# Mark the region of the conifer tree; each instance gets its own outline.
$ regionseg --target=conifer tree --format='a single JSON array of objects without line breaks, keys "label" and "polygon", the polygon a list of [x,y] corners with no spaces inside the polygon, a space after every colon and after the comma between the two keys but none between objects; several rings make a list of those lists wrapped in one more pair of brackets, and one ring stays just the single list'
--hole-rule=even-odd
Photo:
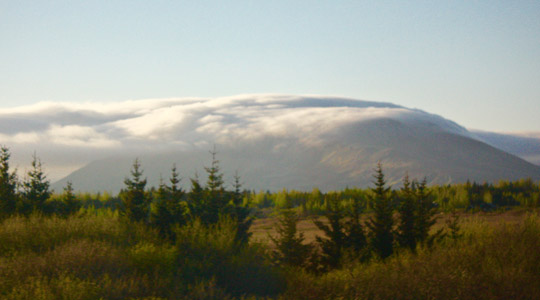
[{"label": "conifer tree", "polygon": [[427,190],[427,179],[425,178],[420,182],[413,181],[413,189],[416,200],[417,211],[415,220],[416,226],[417,235],[417,239],[419,243],[425,242],[428,238],[430,229],[434,225],[436,221],[435,216],[436,210],[433,204],[431,199],[430,194]]},{"label": "conifer tree", "polygon": [[328,221],[328,225],[316,219],[314,222],[318,229],[324,232],[327,238],[323,238],[319,236],[316,237],[317,242],[320,246],[322,253],[320,261],[324,270],[340,267],[340,264],[342,255],[347,242],[346,240],[344,211],[340,206],[340,198],[338,194],[335,193],[329,194],[325,196],[326,207],[325,216]]},{"label": "conifer tree", "polygon": [[178,186],[179,180],[177,171],[175,166],[172,167],[170,180],[171,186],[169,187],[164,184],[161,179],[159,187],[155,193],[155,206],[150,217],[150,221],[153,226],[157,227],[163,237],[166,237],[174,240],[172,228],[176,225],[182,225],[186,223],[186,215],[187,211],[186,206],[182,198],[184,193]]},{"label": "conifer tree", "polygon": [[150,224],[158,228],[159,232],[162,237],[169,237],[171,232],[171,228],[170,227],[173,222],[171,211],[167,207],[167,203],[170,198],[171,194],[168,190],[162,179],[161,178],[159,186],[157,190],[154,194],[154,207],[151,211],[150,218]]},{"label": "conifer tree", "polygon": [[17,187],[17,179],[15,171],[11,172],[10,171],[9,161],[10,157],[10,153],[8,148],[2,145],[0,148],[0,220],[11,215],[15,213],[17,201],[17,195],[16,191]]},{"label": "conifer tree", "polygon": [[305,267],[312,251],[312,245],[303,243],[305,238],[303,234],[297,232],[297,224],[299,220],[297,213],[293,210],[290,198],[287,205],[287,207],[281,210],[278,223],[276,227],[277,237],[269,236],[275,246],[275,250],[272,251],[272,258],[277,264],[296,267]]},{"label": "conifer tree", "polygon": [[135,222],[146,222],[147,220],[150,201],[145,191],[147,180],[142,178],[143,172],[140,167],[140,163],[138,159],[135,159],[131,172],[131,179],[127,177],[124,181],[126,187],[120,194],[123,206],[122,214],[128,219]]},{"label": "conifer tree", "polygon": [[233,213],[233,217],[237,223],[237,238],[240,243],[246,244],[248,241],[251,234],[249,231],[253,221],[253,218],[249,216],[250,212],[250,208],[243,206],[243,194],[241,191],[242,186],[240,180],[239,172],[235,172],[234,179],[232,197]]},{"label": "conifer tree", "polygon": [[399,208],[398,209],[400,216],[398,227],[398,239],[401,246],[406,247],[414,251],[416,247],[418,236],[416,225],[417,223],[416,216],[417,206],[415,202],[415,196],[411,188],[411,183],[410,183],[408,174],[407,173],[403,179],[403,186],[401,190],[400,201]]},{"label": "conifer tree", "polygon": [[26,204],[24,209],[23,207],[24,212],[44,212],[45,208],[45,203],[49,198],[51,194],[50,189],[49,191],[50,184],[45,175],[43,171],[41,162],[34,153],[32,164],[32,169],[28,171],[26,180],[23,183],[23,195],[24,201]]},{"label": "conifer tree", "polygon": [[345,225],[346,239],[346,247],[352,250],[356,256],[360,256],[364,254],[363,252],[367,245],[367,242],[363,226],[361,220],[361,214],[364,209],[361,199],[357,197],[352,198],[352,202],[351,208],[347,215],[349,219]]},{"label": "conifer tree", "polygon": [[68,216],[73,214],[77,212],[80,208],[81,207],[81,203],[76,199],[71,181],[68,181],[65,188],[64,186],[64,192],[62,196],[62,201],[63,209],[62,213],[64,216]]},{"label": "conifer tree", "polygon": [[374,182],[375,186],[372,190],[373,194],[372,199],[374,215],[366,224],[370,231],[369,233],[371,246],[380,257],[384,259],[393,253],[394,232],[393,225],[394,227],[393,210],[391,200],[388,194],[390,189],[386,187],[386,183],[383,172],[381,163],[379,162],[375,171],[376,173],[373,177],[377,180]]},{"label": "conifer tree", "polygon": [[212,158],[212,162],[210,167],[204,167],[208,175],[205,191],[205,198],[203,211],[203,215],[201,217],[201,221],[205,224],[214,224],[218,222],[220,214],[223,213],[227,204],[227,200],[225,197],[225,193],[223,177],[219,165],[219,161],[216,157],[217,153],[214,146],[214,150],[210,151]]},{"label": "conifer tree", "polygon": [[196,172],[193,178],[190,178],[191,185],[191,189],[188,195],[188,204],[191,215],[193,219],[197,218],[201,219],[202,224],[206,223],[202,220],[205,219],[204,210],[206,206],[206,199],[203,188],[200,183],[198,173]]}]

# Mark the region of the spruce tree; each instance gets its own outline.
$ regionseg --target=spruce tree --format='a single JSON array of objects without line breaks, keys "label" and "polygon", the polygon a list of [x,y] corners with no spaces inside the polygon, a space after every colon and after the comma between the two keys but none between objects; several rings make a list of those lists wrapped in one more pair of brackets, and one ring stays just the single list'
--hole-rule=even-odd
[{"label": "spruce tree", "polygon": [[147,220],[150,201],[145,191],[147,180],[142,178],[143,173],[138,159],[135,159],[131,172],[131,178],[124,179],[125,189],[121,191],[120,196],[123,206],[122,213],[128,220],[136,222],[146,222]]},{"label": "spruce tree", "polygon": [[49,198],[51,194],[50,189],[50,184],[45,175],[43,171],[41,162],[34,153],[32,164],[32,169],[27,172],[27,177],[23,184],[23,191],[22,195],[26,204],[23,213],[32,212],[45,212],[45,203]]},{"label": "spruce tree", "polygon": [[297,232],[297,224],[299,220],[298,214],[293,210],[290,198],[286,207],[280,211],[279,221],[276,227],[277,237],[269,236],[275,246],[275,250],[272,251],[272,257],[275,263],[281,265],[297,267],[305,267],[312,251],[312,245],[308,244],[304,244],[304,235]]},{"label": "spruce tree", "polygon": [[352,250],[353,254],[358,257],[362,256],[366,253],[363,253],[367,245],[367,242],[363,226],[361,220],[361,215],[364,209],[360,196],[357,196],[352,199],[351,207],[347,214],[348,220],[345,225],[346,239],[346,247]]},{"label": "spruce tree", "polygon": [[248,241],[251,234],[249,231],[253,221],[253,218],[249,216],[251,211],[249,207],[243,206],[243,194],[241,191],[242,186],[240,181],[240,177],[237,172],[235,172],[234,179],[232,197],[233,213],[233,219],[235,219],[237,223],[237,238],[240,243],[247,244]]},{"label": "spruce tree", "polygon": [[381,163],[379,162],[375,171],[376,173],[374,177],[376,181],[374,182],[375,186],[372,190],[373,194],[372,198],[373,208],[373,216],[366,224],[370,231],[369,233],[371,246],[376,253],[383,259],[389,256],[393,253],[394,232],[393,206],[389,195],[390,188],[386,188],[386,183],[383,172]]},{"label": "spruce tree", "polygon": [[151,211],[150,218],[150,224],[158,229],[162,237],[169,237],[171,233],[171,229],[170,226],[173,222],[171,211],[168,209],[167,201],[168,203],[170,197],[170,193],[167,188],[162,179],[161,178],[159,186],[157,190],[154,194],[154,206]]},{"label": "spruce tree", "polygon": [[64,192],[62,196],[62,214],[63,216],[67,216],[71,215],[75,213],[80,209],[81,205],[81,204],[77,199],[74,193],[73,187],[71,181],[68,181],[65,188],[64,186]]},{"label": "spruce tree", "polygon": [[419,243],[426,242],[430,236],[429,232],[432,226],[435,224],[436,220],[435,216],[436,210],[432,202],[430,193],[427,189],[427,179],[425,178],[420,182],[413,181],[413,187],[414,195],[416,199],[417,210],[415,224],[417,235],[417,239]]},{"label": "spruce tree", "polygon": [[434,204],[433,204],[431,195],[427,188],[427,181],[425,177],[421,183],[413,181],[413,194],[415,195],[417,208],[415,224],[417,235],[417,243],[430,248],[435,242],[445,238],[444,228],[441,228],[434,233],[430,234],[431,227],[436,223],[436,215],[437,210]]},{"label": "spruce tree", "polygon": [[219,161],[216,157],[217,153],[214,146],[214,150],[210,151],[212,158],[211,167],[204,167],[208,175],[205,191],[205,198],[203,212],[201,219],[205,224],[214,224],[218,222],[220,216],[225,210],[227,203],[224,186],[223,175],[221,172],[219,165]]},{"label": "spruce tree", "polygon": [[15,213],[17,201],[17,195],[16,191],[17,187],[17,179],[15,171],[11,172],[10,171],[9,161],[10,157],[10,153],[8,148],[2,145],[0,148],[0,220],[11,215]]},{"label": "spruce tree", "polygon": [[328,225],[316,219],[314,222],[318,229],[324,232],[327,238],[323,238],[317,235],[316,239],[321,249],[322,253],[320,261],[324,270],[338,268],[340,265],[343,252],[346,246],[345,219],[344,212],[340,205],[340,198],[338,194],[335,193],[326,195],[325,199],[326,205],[325,216],[328,221]]},{"label": "spruce tree", "polygon": [[188,204],[192,219],[199,218],[203,224],[207,223],[203,221],[205,218],[205,213],[204,215],[206,204],[206,199],[205,195],[204,190],[200,183],[197,171],[194,176],[194,177],[190,178],[191,185],[191,189],[187,197],[188,201]]},{"label": "spruce tree", "polygon": [[161,179],[160,184],[158,189],[155,193],[155,204],[150,217],[150,221],[152,225],[158,228],[161,236],[174,240],[172,228],[177,225],[183,225],[187,222],[186,217],[187,210],[183,198],[184,193],[178,186],[179,180],[175,165],[172,167],[170,180],[171,186],[166,186]]},{"label": "spruce tree", "polygon": [[416,245],[418,237],[416,225],[417,223],[416,216],[417,206],[415,202],[415,196],[411,188],[411,183],[410,183],[408,174],[407,173],[403,179],[403,186],[401,190],[400,197],[400,202],[398,210],[400,217],[398,227],[398,239],[401,246],[408,248],[414,251],[416,249]]}]

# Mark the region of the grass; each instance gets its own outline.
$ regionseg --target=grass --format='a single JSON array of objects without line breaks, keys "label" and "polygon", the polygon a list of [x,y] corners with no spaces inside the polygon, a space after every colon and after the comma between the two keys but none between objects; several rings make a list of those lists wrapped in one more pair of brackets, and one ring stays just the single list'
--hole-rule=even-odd
[{"label": "grass", "polygon": [[[124,221],[114,212],[106,210],[89,210],[68,218],[46,217],[35,215],[28,218],[13,217],[3,221],[0,226],[0,299],[438,299],[539,299],[540,294],[540,219],[537,214],[521,210],[494,213],[460,214],[463,237],[458,240],[446,239],[429,249],[419,248],[416,254],[402,250],[385,261],[373,260],[366,263],[348,261],[343,268],[319,276],[297,269],[283,269],[270,265],[265,253],[268,248],[267,231],[272,231],[275,220],[271,217],[257,220],[252,229],[255,238],[263,243],[241,246],[234,242],[234,225],[225,220],[207,229],[196,222],[177,229],[178,243],[173,243],[159,238],[157,232],[145,226]],[[299,226],[310,242],[320,233],[309,219],[303,219]],[[437,227],[443,226],[449,216],[445,214],[439,216]]]},{"label": "grass", "polygon": [[471,218],[463,224],[464,236],[461,240],[455,241],[447,240],[431,249],[420,249],[417,254],[403,251],[385,261],[372,261],[366,264],[351,263],[345,269],[333,271],[323,276],[316,276],[303,272],[290,273],[289,282],[291,287],[280,299],[537,299],[540,295],[540,240],[540,220],[537,215],[523,215],[520,222],[503,222],[495,226],[481,219]]}]

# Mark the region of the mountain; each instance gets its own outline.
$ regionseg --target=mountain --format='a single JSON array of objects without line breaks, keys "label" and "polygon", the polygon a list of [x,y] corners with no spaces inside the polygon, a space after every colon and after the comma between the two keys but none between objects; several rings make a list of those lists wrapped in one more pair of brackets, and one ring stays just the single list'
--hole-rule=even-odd
[{"label": "mountain", "polygon": [[479,131],[471,131],[477,137],[475,138],[502,150],[520,157],[527,161],[540,166],[540,133],[533,133],[507,134]]},{"label": "mountain", "polygon": [[176,99],[137,101],[96,111],[70,110],[78,113],[97,137],[96,141],[106,143],[113,149],[107,158],[94,160],[54,184],[55,190],[60,190],[70,180],[77,190],[119,192],[135,158],[139,158],[150,185],[156,186],[161,178],[167,180],[173,163],[177,165],[186,188],[197,171],[202,182],[206,180],[203,166],[210,166],[211,158],[209,152],[215,144],[227,184],[231,183],[234,172],[238,171],[246,188],[258,190],[276,190],[284,188],[306,190],[318,187],[324,190],[341,189],[347,186],[365,187],[371,185],[373,169],[380,160],[390,184],[398,184],[407,171],[412,178],[426,178],[430,184],[443,184],[455,182],[513,180],[529,177],[540,181],[540,168],[516,156],[495,147],[489,136],[470,131],[443,117],[389,103],[373,102],[336,97],[274,95],[243,95],[234,97],[207,99]]}]

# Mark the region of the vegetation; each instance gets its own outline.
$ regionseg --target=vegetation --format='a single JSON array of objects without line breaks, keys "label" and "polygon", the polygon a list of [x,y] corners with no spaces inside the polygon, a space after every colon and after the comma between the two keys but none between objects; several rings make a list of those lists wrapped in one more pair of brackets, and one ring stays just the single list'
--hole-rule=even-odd
[{"label": "vegetation", "polygon": [[[168,184],[162,180],[158,188],[147,188],[140,162],[136,160],[120,194],[76,194],[70,181],[61,194],[53,194],[38,159],[34,154],[31,169],[21,183],[9,166],[10,150],[2,146],[0,155],[0,298],[16,299],[531,299],[540,297],[540,254],[530,249],[540,249],[540,219],[537,215],[540,186],[528,180],[510,183],[486,184],[468,183],[460,185],[427,187],[426,180],[411,180],[405,175],[401,190],[392,190],[387,186],[381,164],[377,165],[373,189],[347,189],[326,194],[316,189],[310,192],[288,191],[256,193],[242,189],[240,177],[235,173],[232,189],[228,190],[214,150],[210,167],[205,168],[207,175],[206,185],[201,184],[197,173],[191,180],[191,191],[183,191],[177,169],[173,166]],[[492,225],[459,217],[465,213],[485,212],[500,213],[519,205],[522,217],[519,222],[512,224],[502,222]],[[250,238],[252,221],[260,215],[277,219],[273,235],[267,234],[269,243],[259,243]],[[309,220],[318,231],[309,241],[298,228],[299,220]],[[447,222],[437,220],[443,212]]]}]

